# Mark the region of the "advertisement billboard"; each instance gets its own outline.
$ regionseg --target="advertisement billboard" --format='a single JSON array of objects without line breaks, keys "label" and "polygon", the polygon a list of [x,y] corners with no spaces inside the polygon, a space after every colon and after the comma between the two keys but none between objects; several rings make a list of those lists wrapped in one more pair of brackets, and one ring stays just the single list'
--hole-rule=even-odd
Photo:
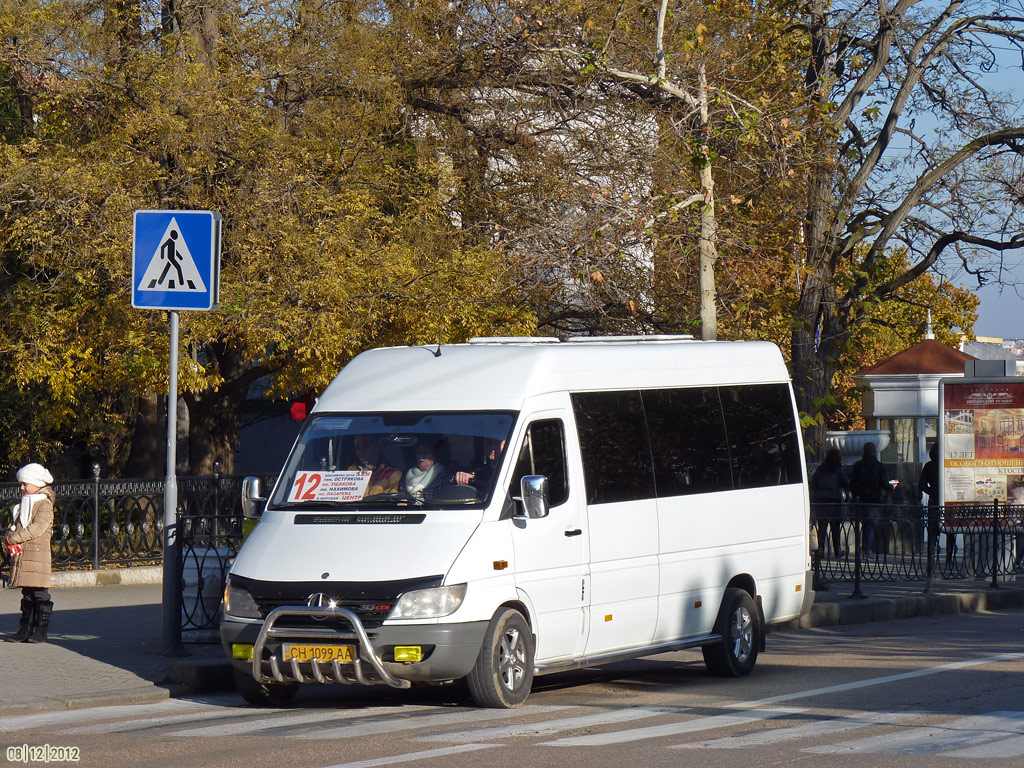
[{"label": "advertisement billboard", "polygon": [[940,387],[940,442],[942,454],[941,499],[945,505],[970,504],[986,504],[996,500],[1002,503],[1024,504],[1024,380],[991,379],[944,379]]}]

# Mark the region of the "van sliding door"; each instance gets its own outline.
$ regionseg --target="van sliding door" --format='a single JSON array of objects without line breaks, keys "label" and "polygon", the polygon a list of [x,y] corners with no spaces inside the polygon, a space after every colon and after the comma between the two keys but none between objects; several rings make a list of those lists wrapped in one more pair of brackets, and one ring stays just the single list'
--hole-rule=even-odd
[{"label": "van sliding door", "polygon": [[657,619],[659,580],[658,553],[658,525],[653,468],[641,398],[638,391],[574,393],[572,399],[585,478],[591,553],[591,619],[586,651],[589,655],[651,644]]}]

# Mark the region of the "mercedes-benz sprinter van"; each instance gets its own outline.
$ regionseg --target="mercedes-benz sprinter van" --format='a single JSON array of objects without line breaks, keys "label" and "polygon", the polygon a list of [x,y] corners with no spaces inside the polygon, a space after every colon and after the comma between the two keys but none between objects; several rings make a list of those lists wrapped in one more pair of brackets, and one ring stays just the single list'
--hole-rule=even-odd
[{"label": "mercedes-benz sprinter van", "polygon": [[285,703],[301,684],[359,682],[404,688],[415,682],[445,682],[465,678],[474,701],[485,707],[515,707],[526,701],[534,675],[699,646],[711,674],[741,676],[753,669],[768,624],[793,620],[811,605],[808,496],[799,423],[787,369],[777,347],[764,342],[703,342],[674,337],[556,339],[492,338],[451,345],[375,349],[353,358],[318,399],[270,495],[263,499],[254,480],[247,479],[242,497],[248,514],[260,516],[228,574],[221,636],[243,694],[252,702]]}]

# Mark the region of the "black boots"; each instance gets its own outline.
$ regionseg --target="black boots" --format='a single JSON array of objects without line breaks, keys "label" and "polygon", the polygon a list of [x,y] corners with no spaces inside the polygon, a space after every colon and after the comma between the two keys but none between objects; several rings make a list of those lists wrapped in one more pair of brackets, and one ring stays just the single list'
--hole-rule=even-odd
[{"label": "black boots", "polygon": [[35,604],[36,612],[35,621],[31,633],[25,642],[32,643],[45,643],[47,640],[47,635],[53,608],[52,601],[47,600]]},{"label": "black boots", "polygon": [[47,643],[47,635],[53,608],[53,603],[46,589],[24,588],[21,603],[22,612],[19,630],[5,639],[9,642]]},{"label": "black boots", "polygon": [[26,641],[31,633],[33,628],[33,620],[35,617],[35,602],[30,598],[26,597],[22,597],[21,604],[22,615],[20,621],[20,627],[18,631],[10,635],[5,639],[9,642],[14,642],[18,643]]}]

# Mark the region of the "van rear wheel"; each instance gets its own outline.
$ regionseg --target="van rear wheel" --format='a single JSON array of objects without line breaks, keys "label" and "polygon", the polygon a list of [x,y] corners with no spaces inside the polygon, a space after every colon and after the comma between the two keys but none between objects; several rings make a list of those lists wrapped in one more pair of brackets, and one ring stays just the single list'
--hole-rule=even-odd
[{"label": "van rear wheel", "polygon": [[534,673],[534,640],[530,626],[521,613],[512,609],[503,609],[496,613],[489,624],[480,653],[472,670],[466,678],[471,697],[478,706],[492,708],[515,708],[524,703],[531,690]]},{"label": "van rear wheel", "polygon": [[750,674],[755,665],[761,643],[763,631],[755,604],[749,593],[741,589],[731,588],[726,591],[714,630],[722,639],[702,648],[705,664],[710,674],[721,677],[738,677]]}]

